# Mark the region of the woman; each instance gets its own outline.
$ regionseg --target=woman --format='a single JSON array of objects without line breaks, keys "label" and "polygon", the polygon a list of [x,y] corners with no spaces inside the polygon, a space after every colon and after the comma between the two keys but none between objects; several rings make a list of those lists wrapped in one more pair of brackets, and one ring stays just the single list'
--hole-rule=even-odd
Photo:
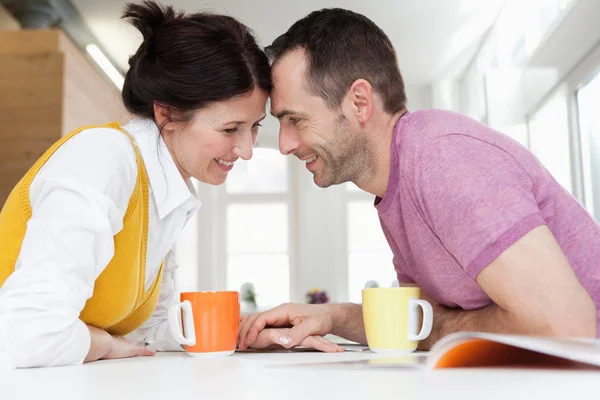
[{"label": "woman", "polygon": [[190,178],[214,185],[222,184],[238,158],[250,159],[271,86],[269,62],[247,27],[230,17],[203,13],[188,15],[174,13],[172,8],[147,1],[142,4],[128,4],[123,16],[143,34],[143,43],[130,59],[122,94],[125,107],[137,117],[122,127],[116,123],[77,130],[58,142],[45,153],[13,190],[0,215],[0,365],[15,367],[67,365],[104,359],[152,355],[151,351],[122,337],[134,331],[138,337],[148,342],[171,339],[166,320],[167,308],[174,300],[173,270],[175,266],[170,251],[188,219],[200,206]]}]

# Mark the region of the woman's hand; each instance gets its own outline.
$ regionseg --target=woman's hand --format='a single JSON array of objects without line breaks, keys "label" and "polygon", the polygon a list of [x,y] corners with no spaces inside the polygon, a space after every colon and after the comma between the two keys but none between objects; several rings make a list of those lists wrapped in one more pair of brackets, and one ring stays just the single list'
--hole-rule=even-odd
[{"label": "woman's hand", "polygon": [[84,362],[89,362],[104,359],[112,359],[127,358],[139,356],[152,356],[156,353],[145,346],[133,343],[120,336],[113,336],[101,329],[88,325],[91,338],[91,344],[89,352]]}]

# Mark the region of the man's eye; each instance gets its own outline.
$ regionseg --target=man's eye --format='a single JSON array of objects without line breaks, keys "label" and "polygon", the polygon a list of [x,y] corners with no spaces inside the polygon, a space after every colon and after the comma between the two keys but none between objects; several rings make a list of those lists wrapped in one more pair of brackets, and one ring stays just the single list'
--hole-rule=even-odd
[{"label": "man's eye", "polygon": [[237,132],[238,129],[236,128],[230,128],[228,129],[224,129],[224,132],[227,134],[232,134],[236,132]]}]

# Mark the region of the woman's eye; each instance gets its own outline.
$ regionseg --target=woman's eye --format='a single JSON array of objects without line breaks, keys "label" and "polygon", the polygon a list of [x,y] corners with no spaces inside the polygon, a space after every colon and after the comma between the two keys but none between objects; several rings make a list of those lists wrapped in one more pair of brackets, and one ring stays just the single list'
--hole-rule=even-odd
[{"label": "woman's eye", "polygon": [[253,128],[257,129],[258,128],[263,126],[259,123],[255,123],[253,126]]}]

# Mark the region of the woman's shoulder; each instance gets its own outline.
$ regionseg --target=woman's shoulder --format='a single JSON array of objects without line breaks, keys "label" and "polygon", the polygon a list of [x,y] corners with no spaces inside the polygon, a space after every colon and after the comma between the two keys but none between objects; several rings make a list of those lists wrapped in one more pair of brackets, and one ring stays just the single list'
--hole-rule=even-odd
[{"label": "woman's shoulder", "polygon": [[32,195],[37,192],[35,187],[49,180],[58,180],[84,186],[95,191],[103,193],[114,200],[123,198],[123,202],[133,191],[137,177],[137,170],[136,153],[131,139],[123,131],[109,126],[87,127],[74,135],[63,143],[46,162],[40,170],[32,183]]},{"label": "woman's shoulder", "polygon": [[70,147],[76,150],[84,152],[95,152],[97,151],[115,155],[125,153],[136,158],[131,136],[123,130],[124,129],[112,124],[110,125],[100,125],[87,127],[82,129],[63,144],[60,148]]}]

